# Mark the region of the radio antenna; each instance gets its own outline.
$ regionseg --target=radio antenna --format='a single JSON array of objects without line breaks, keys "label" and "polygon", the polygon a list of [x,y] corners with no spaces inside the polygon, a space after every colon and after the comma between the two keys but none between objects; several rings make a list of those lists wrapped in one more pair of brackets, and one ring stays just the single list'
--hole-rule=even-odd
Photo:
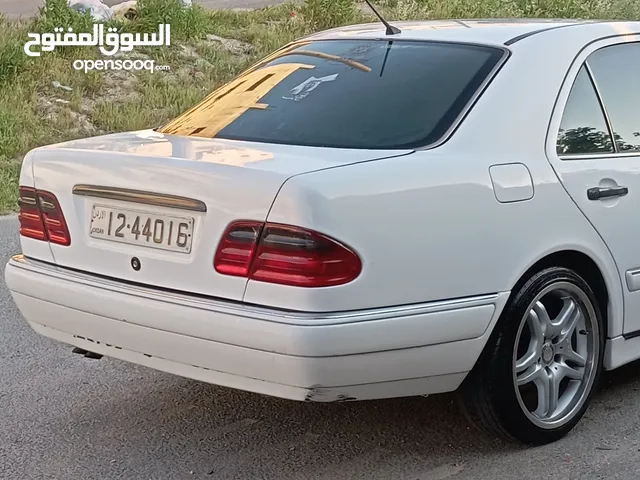
[{"label": "radio antenna", "polygon": [[372,3],[368,0],[364,0],[374,13],[384,25],[386,28],[386,35],[391,35],[400,34],[401,30],[400,29],[389,24],[375,8]]}]

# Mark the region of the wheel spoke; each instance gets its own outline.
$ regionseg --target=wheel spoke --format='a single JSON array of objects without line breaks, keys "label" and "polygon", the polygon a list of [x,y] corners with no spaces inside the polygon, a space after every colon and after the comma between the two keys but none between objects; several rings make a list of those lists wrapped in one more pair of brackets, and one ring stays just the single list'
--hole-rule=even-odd
[{"label": "wheel spoke", "polygon": [[546,417],[550,408],[551,390],[551,380],[545,369],[541,368],[535,380],[535,384],[537,389],[538,403],[536,410],[533,413],[539,417],[542,418]]},{"label": "wheel spoke", "polygon": [[556,323],[560,329],[560,342],[564,341],[572,336],[581,317],[581,312],[572,298],[566,298],[563,308],[557,317],[557,321]]},{"label": "wheel spoke", "polygon": [[558,407],[558,403],[560,395],[560,383],[563,377],[564,376],[557,371],[558,370],[550,369],[549,374],[549,407],[546,413],[546,417],[552,417],[554,412]]},{"label": "wheel spoke", "polygon": [[586,359],[576,352],[573,348],[569,342],[565,342],[562,346],[562,350],[558,354],[564,359],[565,363],[570,362],[579,367],[586,367]]},{"label": "wheel spoke", "polygon": [[542,326],[542,330],[545,338],[553,338],[558,335],[560,330],[557,324],[553,323],[544,305],[540,300],[533,307],[533,311],[537,317],[539,321]]},{"label": "wheel spoke", "polygon": [[531,310],[527,318],[527,323],[530,329],[531,335],[533,340],[535,340],[537,349],[541,347],[544,342],[544,336],[543,329],[545,328],[543,324],[541,319],[534,310]]},{"label": "wheel spoke", "polygon": [[527,318],[527,322],[531,335],[528,347],[526,353],[521,358],[516,361],[516,374],[520,373],[526,370],[533,365],[537,363],[540,357],[542,346],[544,341],[544,337],[542,331],[542,327],[535,313],[531,310]]},{"label": "wheel spoke", "polygon": [[558,382],[564,378],[568,378],[572,380],[582,380],[584,375],[583,371],[570,367],[566,363],[562,362],[554,363],[554,369],[557,368],[556,372],[556,376],[559,378]]},{"label": "wheel spoke", "polygon": [[526,370],[538,362],[540,356],[536,350],[532,351],[531,352],[531,348],[521,359],[516,362],[516,373],[518,374]]},{"label": "wheel spoke", "polygon": [[536,380],[541,374],[544,374],[543,368],[539,364],[535,364],[531,366],[525,371],[520,375],[516,377],[517,385],[519,386],[523,386],[531,382]]}]

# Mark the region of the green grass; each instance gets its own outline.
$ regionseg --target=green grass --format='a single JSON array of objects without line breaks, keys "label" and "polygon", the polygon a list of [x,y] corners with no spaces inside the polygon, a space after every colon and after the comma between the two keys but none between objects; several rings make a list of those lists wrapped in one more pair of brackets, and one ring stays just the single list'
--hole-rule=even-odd
[{"label": "green grass", "polygon": [[[156,32],[160,23],[170,23],[172,46],[137,50],[130,54],[132,58],[153,58],[157,65],[169,65],[172,71],[159,73],[94,71],[89,74],[72,69],[72,60],[102,58],[97,49],[86,47],[65,47],[30,58],[22,51],[28,32],[51,33],[55,27],[72,27],[75,32],[90,32],[93,22],[88,15],[82,15],[66,7],[66,0],[48,0],[37,17],[28,21],[10,22],[0,16],[0,214],[15,210],[18,177],[22,156],[31,149],[46,144],[99,134],[158,126],[196,103],[212,90],[260,58],[292,40],[321,29],[376,20],[374,16],[354,0],[308,0],[302,5],[288,4],[251,11],[208,11],[198,6],[188,9],[181,8],[180,0],[138,0],[138,18],[131,21],[110,21],[104,27],[116,27],[119,32]],[[376,4],[389,20],[422,19],[529,17],[547,18],[615,18],[640,19],[640,3],[635,0],[376,0]],[[206,39],[210,34],[245,43],[227,49],[218,42]],[[74,89],[70,92],[53,86],[54,81]]]}]

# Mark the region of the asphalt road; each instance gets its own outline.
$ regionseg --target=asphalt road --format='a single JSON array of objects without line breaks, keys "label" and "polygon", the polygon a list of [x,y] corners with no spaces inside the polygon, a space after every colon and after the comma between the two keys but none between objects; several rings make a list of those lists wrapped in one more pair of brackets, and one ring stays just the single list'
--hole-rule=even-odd
[{"label": "asphalt road", "polygon": [[[43,0],[0,0],[0,13],[4,14],[9,18],[13,19],[27,16],[31,16],[37,13],[39,7],[44,4]],[[285,0],[194,0],[194,1],[207,7],[220,9],[225,8],[258,8],[274,4],[285,3]],[[105,4],[112,5],[119,3],[125,0],[104,0]]]},{"label": "asphalt road", "polygon": [[[111,359],[89,360],[70,353],[71,348],[38,336],[24,323],[0,280],[0,478],[10,480],[47,479],[168,479],[379,480],[451,480],[640,479],[640,365],[634,364],[607,376],[593,406],[574,433],[554,445],[525,450],[479,434],[467,426],[449,395],[420,398],[340,404],[310,404],[290,402],[199,383]],[[2,271],[10,255],[19,251],[16,217],[0,217],[0,261]]]}]

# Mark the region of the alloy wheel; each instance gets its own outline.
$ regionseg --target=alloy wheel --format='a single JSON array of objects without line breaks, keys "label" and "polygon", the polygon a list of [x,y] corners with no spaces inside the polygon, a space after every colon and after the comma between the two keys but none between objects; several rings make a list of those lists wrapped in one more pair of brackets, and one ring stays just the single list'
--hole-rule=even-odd
[{"label": "alloy wheel", "polygon": [[569,282],[557,282],[547,286],[534,298],[521,321],[516,338],[513,360],[513,379],[519,405],[531,422],[543,429],[554,429],[568,423],[582,407],[588,396],[595,378],[600,355],[599,344],[600,333],[596,314],[588,296],[581,289]]}]

